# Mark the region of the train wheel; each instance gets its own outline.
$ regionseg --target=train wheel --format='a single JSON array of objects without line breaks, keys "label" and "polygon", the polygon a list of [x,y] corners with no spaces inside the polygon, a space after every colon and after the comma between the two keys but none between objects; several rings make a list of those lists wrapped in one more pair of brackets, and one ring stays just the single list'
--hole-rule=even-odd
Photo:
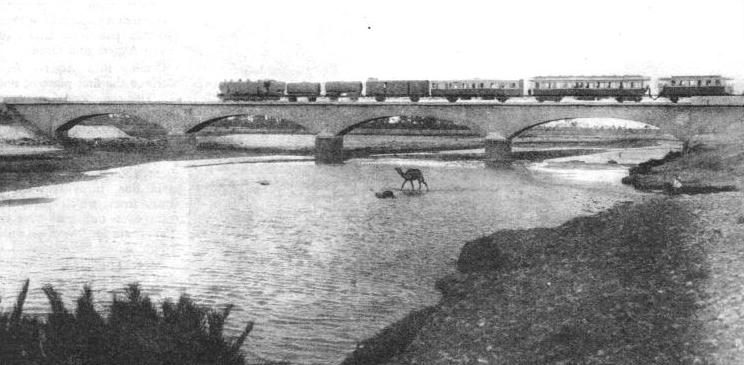
[{"label": "train wheel", "polygon": [[543,98],[537,97],[539,98],[536,98],[537,101],[541,103],[545,101],[545,99]]},{"label": "train wheel", "polygon": [[622,103],[624,102],[624,98],[622,97],[617,97],[615,98],[617,102]]},{"label": "train wheel", "polygon": [[288,98],[289,102],[297,102],[297,97],[295,96],[289,96]]},{"label": "train wheel", "polygon": [[337,100],[338,102],[338,96],[331,96],[329,97],[330,101],[336,102]]},{"label": "train wheel", "polygon": [[359,97],[350,97],[350,100],[354,102],[358,101],[359,99]]},{"label": "train wheel", "polygon": [[496,98],[493,96],[482,96],[481,99],[484,100],[493,100]]},{"label": "train wheel", "polygon": [[457,102],[458,98],[459,97],[455,97],[451,96],[449,97],[447,97],[448,102],[455,103],[453,102]]},{"label": "train wheel", "polygon": [[308,97],[308,101],[310,102],[314,102],[318,99],[315,97]]},{"label": "train wheel", "polygon": [[506,97],[499,97],[498,100],[499,102],[504,103],[509,99]]},{"label": "train wheel", "polygon": [[384,96],[375,96],[375,100],[378,102],[384,102],[386,99],[386,97]]},{"label": "train wheel", "polygon": [[411,96],[409,97],[412,103],[413,102],[417,102],[421,99],[420,98],[419,96]]},{"label": "train wheel", "polygon": [[677,103],[679,99],[677,96],[672,96],[670,97],[669,98],[672,103]]}]

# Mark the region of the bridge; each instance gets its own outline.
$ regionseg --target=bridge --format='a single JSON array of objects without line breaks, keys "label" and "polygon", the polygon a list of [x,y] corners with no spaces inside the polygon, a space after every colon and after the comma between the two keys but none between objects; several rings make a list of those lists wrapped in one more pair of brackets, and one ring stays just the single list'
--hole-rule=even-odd
[{"label": "bridge", "polygon": [[395,116],[413,116],[430,117],[467,126],[485,137],[486,158],[490,160],[508,160],[511,150],[511,139],[523,131],[537,125],[557,120],[575,118],[614,118],[642,122],[659,128],[663,131],[685,141],[695,135],[724,133],[731,124],[744,122],[744,104],[708,105],[660,103],[602,103],[592,102],[530,103],[454,103],[432,102],[406,103],[334,102],[294,103],[280,102],[208,103],[146,102],[61,102],[57,103],[9,103],[7,107],[16,111],[28,121],[52,136],[58,136],[88,118],[110,114],[126,114],[163,126],[172,136],[185,136],[200,130],[214,122],[227,117],[245,115],[263,115],[289,120],[302,126],[316,135],[316,162],[321,163],[342,163],[343,135],[372,119]]}]

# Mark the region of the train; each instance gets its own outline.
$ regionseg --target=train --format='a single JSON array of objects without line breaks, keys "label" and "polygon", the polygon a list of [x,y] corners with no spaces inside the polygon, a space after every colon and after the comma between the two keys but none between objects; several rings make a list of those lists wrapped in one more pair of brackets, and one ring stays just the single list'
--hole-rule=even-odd
[{"label": "train", "polygon": [[[373,98],[379,102],[383,102],[388,98],[408,98],[413,102],[417,102],[422,98],[443,98],[452,103],[462,100],[478,99],[505,102],[510,98],[525,97],[534,97],[538,102],[551,101],[559,102],[565,97],[572,97],[579,100],[595,100],[607,98],[613,98],[620,102],[628,101],[640,102],[644,96],[654,97],[651,93],[651,78],[643,75],[607,75],[603,76],[537,76],[527,80],[526,89],[524,79],[502,80],[484,79],[450,80],[379,80],[371,78],[364,83],[357,81],[329,81],[322,84],[315,82],[286,82],[274,80],[251,80],[224,81],[219,84],[219,97],[223,102],[236,101],[277,101],[285,98],[291,102],[297,102],[299,98],[305,98],[309,102],[314,102],[320,97],[325,97],[332,101],[337,101],[342,97],[356,102],[361,97]],[[658,78],[656,84],[658,93],[655,97],[664,97],[676,104],[680,98],[698,96],[722,96],[733,95],[732,79],[717,75],[693,75]]]}]

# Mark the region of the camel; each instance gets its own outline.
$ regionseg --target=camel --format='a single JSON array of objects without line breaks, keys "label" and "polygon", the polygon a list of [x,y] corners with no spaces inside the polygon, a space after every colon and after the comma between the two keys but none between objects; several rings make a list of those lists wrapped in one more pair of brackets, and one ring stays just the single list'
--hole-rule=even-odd
[{"label": "camel", "polygon": [[395,170],[405,179],[401,187],[402,191],[406,183],[410,182],[412,191],[414,188],[413,180],[417,180],[419,184],[418,190],[421,190],[421,186],[422,184],[426,186],[428,191],[429,189],[428,184],[425,182],[423,174],[420,169],[407,169],[404,173],[400,167],[396,167]]}]

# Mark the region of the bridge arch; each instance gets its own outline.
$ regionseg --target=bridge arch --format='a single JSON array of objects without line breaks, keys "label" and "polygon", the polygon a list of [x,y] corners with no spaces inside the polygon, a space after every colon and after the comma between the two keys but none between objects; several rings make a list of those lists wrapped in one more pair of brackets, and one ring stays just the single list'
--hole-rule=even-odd
[{"label": "bridge arch", "polygon": [[[137,132],[152,134],[153,130],[157,131],[156,135],[163,135],[167,134],[167,130],[161,125],[150,121],[135,114],[123,112],[98,112],[94,113],[78,116],[63,123],[53,130],[55,137],[62,139],[69,138],[67,133],[75,127],[91,120],[102,117],[107,117],[113,121],[110,123],[102,123],[96,125],[112,125],[126,133],[135,136],[139,136]],[[127,119],[133,119],[136,128],[126,128],[120,123],[113,122],[114,118]],[[143,132],[142,131],[143,125],[150,126]],[[135,134],[130,133],[135,130]]]},{"label": "bridge arch", "polygon": [[[658,130],[664,132],[664,129],[651,123],[625,118],[605,117],[601,118],[597,117],[575,117],[571,118],[553,118],[525,126],[511,133],[504,138],[509,141],[511,141],[518,137],[525,132],[531,130],[536,127],[542,126],[553,122],[575,120],[599,120],[599,126],[603,123],[621,122],[621,121],[637,123],[652,127],[654,130]],[[643,128],[634,128],[638,130]]]},{"label": "bridge arch", "polygon": [[205,120],[200,121],[186,129],[184,133],[189,134],[196,133],[208,127],[226,120],[230,120],[230,118],[263,116],[267,119],[273,119],[285,122],[295,126],[300,130],[308,132],[312,130],[301,122],[269,114],[241,113],[232,113],[227,115],[211,116]]},{"label": "bridge arch", "polygon": [[356,120],[334,135],[343,137],[355,129],[362,127],[366,124],[377,120],[389,118],[400,117],[419,118],[436,120],[442,122],[452,123],[453,125],[466,127],[472,131],[472,132],[481,136],[486,136],[487,132],[479,125],[471,121],[454,120],[437,115],[427,114],[388,114],[390,113],[378,116],[367,117],[363,120]]}]

